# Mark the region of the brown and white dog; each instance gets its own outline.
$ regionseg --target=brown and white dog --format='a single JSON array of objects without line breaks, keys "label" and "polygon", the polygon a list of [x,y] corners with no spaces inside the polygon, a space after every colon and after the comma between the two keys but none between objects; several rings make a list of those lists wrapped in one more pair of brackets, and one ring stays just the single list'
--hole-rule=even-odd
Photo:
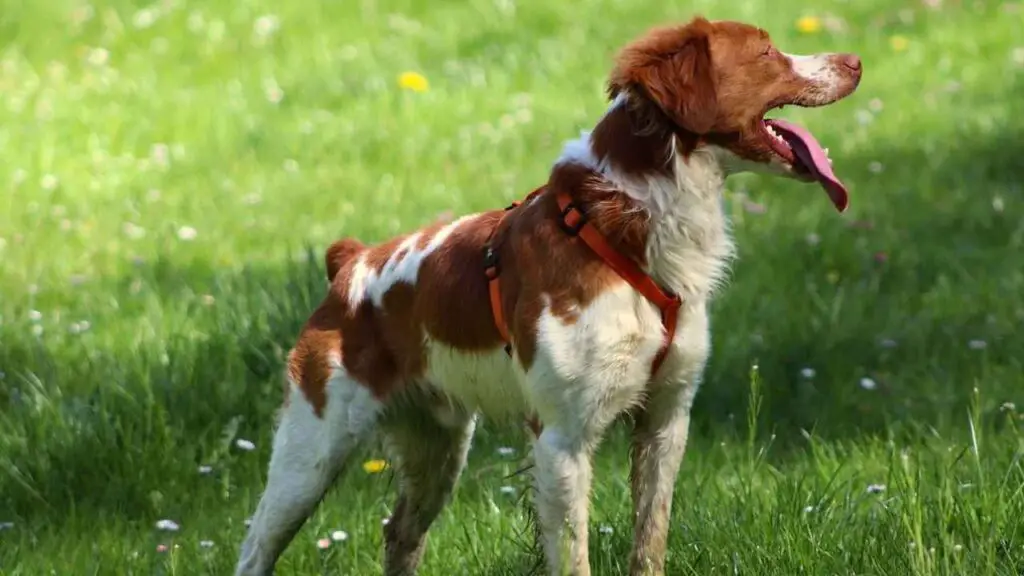
[{"label": "brown and white dog", "polygon": [[[360,443],[378,429],[389,444],[400,480],[400,495],[386,533],[385,574],[414,574],[423,553],[428,529],[448,501],[465,463],[477,415],[532,422],[536,512],[549,573],[588,575],[588,513],[592,454],[608,424],[625,412],[634,422],[631,481],[635,512],[630,574],[663,574],[673,488],[687,439],[690,409],[709,351],[708,301],[725,276],[734,249],[722,205],[723,184],[728,175],[751,169],[821,183],[840,212],[847,204],[846,190],[833,174],[825,152],[805,129],[764,115],[785,105],[824,106],[852,94],[861,79],[861,61],[852,54],[788,55],[777,50],[764,30],[741,23],[697,18],[684,25],[655,29],[623,48],[609,80],[610,107],[591,132],[567,143],[545,186],[519,207],[469,215],[371,247],[349,238],[330,246],[326,258],[331,289],[302,331],[289,357],[286,396],[274,442],[267,484],[242,549],[236,575],[271,575],[276,561]],[[566,228],[559,198],[569,198],[597,234],[681,304],[671,323],[589,244]],[[485,244],[502,263],[495,315],[485,270]],[[664,347],[664,362],[653,362]]]}]

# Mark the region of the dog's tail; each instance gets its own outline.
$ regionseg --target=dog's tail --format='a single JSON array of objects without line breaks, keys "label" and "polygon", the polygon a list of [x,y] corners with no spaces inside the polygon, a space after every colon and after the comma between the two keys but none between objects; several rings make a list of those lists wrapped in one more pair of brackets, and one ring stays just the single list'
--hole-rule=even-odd
[{"label": "dog's tail", "polygon": [[325,262],[328,281],[333,281],[335,277],[338,273],[352,258],[360,253],[365,249],[365,245],[355,239],[347,238],[335,242],[326,250],[325,257]]}]

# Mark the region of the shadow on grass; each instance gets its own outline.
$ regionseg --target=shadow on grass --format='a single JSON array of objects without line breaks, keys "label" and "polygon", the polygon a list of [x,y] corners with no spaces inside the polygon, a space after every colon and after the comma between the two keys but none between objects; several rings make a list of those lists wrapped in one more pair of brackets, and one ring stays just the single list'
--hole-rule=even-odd
[{"label": "shadow on grass", "polygon": [[[1024,154],[1022,134],[1008,133],[983,141],[958,141],[956,150],[915,146],[874,151],[889,167],[885,174],[848,173],[865,190],[880,190],[875,201],[860,194],[875,228],[841,227],[821,231],[821,244],[812,247],[798,231],[739,232],[744,258],[714,311],[714,353],[693,417],[693,436],[711,438],[744,430],[752,362],[757,362],[765,400],[760,425],[786,439],[804,427],[826,437],[848,437],[908,426],[942,425],[960,417],[979,376],[995,402],[1019,383],[1020,362],[1011,351],[1024,350],[1024,337],[1015,329],[1024,283],[1020,217],[993,211],[990,197],[1000,193],[1008,206],[1021,203],[1018,161]],[[114,344],[59,340],[44,344],[3,330],[0,364],[8,374],[0,391],[0,429],[5,437],[0,460],[0,511],[21,519],[56,519],[92,511],[133,519],[152,518],[172,495],[187,495],[195,483],[182,469],[216,461],[231,451],[231,433],[263,440],[259,459],[241,473],[262,479],[272,415],[281,401],[283,355],[325,288],[319,251],[311,251],[307,262],[226,272],[200,263],[183,269],[165,261],[153,262],[109,286],[110,294],[124,303],[118,312],[125,336]],[[135,326],[131,320],[152,317],[153,308],[183,312],[162,316],[187,319],[175,324]],[[865,167],[873,158],[849,158],[848,165]],[[986,350],[969,348],[970,339],[986,339]],[[877,389],[868,392],[857,384],[869,377]],[[149,298],[134,298],[140,278]],[[155,337],[134,337],[131,331],[147,328]],[[212,294],[214,305],[204,305],[199,294]],[[815,369],[815,378],[801,377],[802,368]],[[889,259],[879,264],[876,251],[885,249]]]}]

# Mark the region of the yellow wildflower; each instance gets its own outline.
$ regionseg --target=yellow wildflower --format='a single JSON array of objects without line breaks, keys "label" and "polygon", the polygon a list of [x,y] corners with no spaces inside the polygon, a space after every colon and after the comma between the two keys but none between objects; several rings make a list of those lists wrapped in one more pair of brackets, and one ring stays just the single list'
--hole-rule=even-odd
[{"label": "yellow wildflower", "polygon": [[900,52],[906,50],[909,44],[908,38],[899,35],[895,35],[890,38],[890,44],[893,51]]},{"label": "yellow wildflower", "polygon": [[399,86],[403,89],[410,90],[416,92],[426,92],[429,88],[429,83],[425,76],[416,72],[407,71],[400,74],[398,80]]},{"label": "yellow wildflower", "polygon": [[375,459],[373,460],[369,460],[363,463],[363,468],[366,473],[371,474],[376,474],[381,472],[387,468],[387,463],[385,460]]},{"label": "yellow wildflower", "polygon": [[812,16],[804,16],[797,20],[796,27],[799,32],[807,34],[813,34],[819,32],[822,27],[822,22],[818,17]]}]

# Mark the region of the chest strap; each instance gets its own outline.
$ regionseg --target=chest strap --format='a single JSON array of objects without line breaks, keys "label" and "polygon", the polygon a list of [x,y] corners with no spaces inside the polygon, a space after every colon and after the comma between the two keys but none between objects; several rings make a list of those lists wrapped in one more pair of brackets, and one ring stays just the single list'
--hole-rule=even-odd
[{"label": "chest strap", "polygon": [[[623,279],[660,310],[665,338],[652,363],[651,377],[657,372],[663,362],[674,339],[679,311],[682,302],[678,295],[665,291],[634,261],[615,249],[597,229],[589,223],[586,214],[575,204],[567,193],[559,192],[556,197],[560,213],[559,225],[567,235],[579,237],[583,242]],[[511,355],[511,340],[502,309],[500,286],[500,266],[490,238],[485,245],[485,273],[489,283],[490,301],[495,324],[502,339],[506,344],[505,351]],[[514,209],[519,206],[520,202],[513,202],[506,210],[498,224]],[[527,202],[542,191],[543,187],[534,191],[527,198]]]}]

